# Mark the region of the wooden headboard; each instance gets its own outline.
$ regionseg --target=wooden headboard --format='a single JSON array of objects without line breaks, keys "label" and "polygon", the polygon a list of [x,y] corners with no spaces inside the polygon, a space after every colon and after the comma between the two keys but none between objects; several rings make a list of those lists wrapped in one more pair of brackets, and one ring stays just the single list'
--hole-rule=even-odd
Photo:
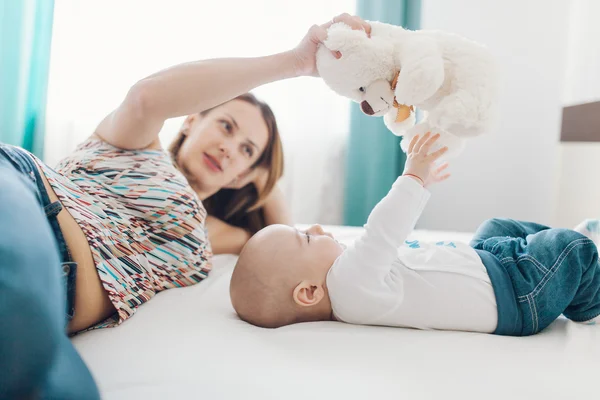
[{"label": "wooden headboard", "polygon": [[600,101],[596,101],[572,106],[564,107],[562,117],[561,142],[600,142]]}]

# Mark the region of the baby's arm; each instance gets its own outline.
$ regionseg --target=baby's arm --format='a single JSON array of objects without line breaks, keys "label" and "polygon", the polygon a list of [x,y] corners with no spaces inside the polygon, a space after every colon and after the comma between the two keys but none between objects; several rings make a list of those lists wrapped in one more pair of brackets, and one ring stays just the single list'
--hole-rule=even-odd
[{"label": "baby's arm", "polygon": [[365,324],[376,324],[379,318],[403,300],[403,282],[396,276],[390,272],[392,264],[398,255],[397,250],[412,231],[429,197],[429,192],[415,179],[402,175],[396,181],[387,195],[376,206],[371,213],[365,226],[365,232],[353,245],[349,246],[335,262],[329,271],[327,282],[332,308],[337,319],[350,323]]},{"label": "baby's arm", "polygon": [[[410,144],[404,175],[398,178],[388,193],[375,207],[368,218],[363,235],[352,245],[347,248],[331,267],[327,279],[333,309],[337,317],[347,322],[362,323],[372,323],[379,317],[375,311],[382,312],[402,301],[403,287],[399,277],[390,273],[392,265],[398,256],[398,248],[402,245],[414,228],[430,196],[429,192],[424,188],[423,183],[430,175],[432,164],[447,151],[447,147],[428,155],[430,148],[440,135],[431,136],[428,132],[423,138],[415,137]],[[439,182],[446,179],[449,175],[437,176],[445,167],[437,169],[432,175],[431,182]]]},{"label": "baby's arm", "polygon": [[[429,154],[430,149],[441,135],[427,133],[423,137],[415,136],[411,142],[407,152],[408,156],[405,168],[404,175],[398,178],[387,195],[374,208],[367,221],[364,234],[341,255],[340,260],[347,259],[355,260],[358,264],[374,268],[378,267],[389,270],[391,264],[397,256],[397,251],[412,231],[425,206],[430,194],[424,187],[425,181],[430,177],[432,165],[447,151],[446,147]],[[434,171],[432,183],[445,180],[449,175],[437,178],[436,174],[443,170],[444,166]]]},{"label": "baby's arm", "polygon": [[407,176],[399,176],[390,191],[375,207],[371,213],[364,227],[364,232],[356,242],[347,248],[338,261],[342,263],[342,258],[352,260],[352,264],[359,264],[363,268],[380,268],[387,272],[397,255],[397,251],[412,231],[430,196],[429,191],[422,186],[417,180]]}]

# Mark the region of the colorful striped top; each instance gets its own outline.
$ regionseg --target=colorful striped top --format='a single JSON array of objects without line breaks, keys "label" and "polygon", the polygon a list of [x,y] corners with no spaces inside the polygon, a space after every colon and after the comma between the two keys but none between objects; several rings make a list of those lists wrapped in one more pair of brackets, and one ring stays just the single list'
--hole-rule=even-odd
[{"label": "colorful striped top", "polygon": [[196,284],[206,277],[211,267],[212,254],[205,225],[206,211],[185,178],[173,165],[167,152],[160,150],[127,151],[117,148],[97,139],[87,139],[70,155],[59,163],[55,170],[41,163],[42,169],[61,202],[81,227],[88,241],[97,270],[103,285],[118,313],[93,328],[115,326],[132,316],[140,305],[146,302],[162,290]]}]

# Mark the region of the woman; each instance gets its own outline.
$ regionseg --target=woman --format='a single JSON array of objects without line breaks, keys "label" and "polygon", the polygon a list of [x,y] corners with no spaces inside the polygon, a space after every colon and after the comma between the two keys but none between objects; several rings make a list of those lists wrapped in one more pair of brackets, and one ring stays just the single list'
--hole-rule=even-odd
[{"label": "woman", "polygon": [[[85,399],[99,397],[92,377],[64,332],[75,333],[91,326],[116,326],[132,316],[136,309],[161,290],[195,284],[208,275],[212,253],[207,233],[218,251],[238,251],[251,232],[270,222],[288,221],[278,191],[272,190],[281,173],[281,152],[276,126],[269,110],[244,93],[262,84],[303,75],[316,75],[315,55],[318,44],[326,37],[326,28],[339,20],[357,29],[371,29],[363,20],[344,14],[321,26],[313,26],[295,49],[274,55],[248,59],[222,59],[188,63],[159,72],[136,83],[118,108],[103,119],[91,137],[53,170],[25,151],[8,145],[0,145],[0,275],[0,371],[0,398],[37,398]],[[188,115],[178,138],[171,147],[172,158],[161,147],[157,136],[166,119]]]},{"label": "woman", "polygon": [[[283,151],[275,118],[269,106],[257,100],[252,94],[246,93],[222,105],[187,117],[180,131],[168,149],[175,163],[198,194],[208,214],[206,222],[213,254],[232,253],[238,254],[250,235],[268,225],[275,223],[290,224],[290,220],[280,189],[275,185],[283,173]],[[256,139],[246,138],[241,135],[236,135],[242,122],[249,126],[249,131]],[[214,186],[220,188],[216,193],[208,195],[202,187],[208,185],[215,180]],[[263,145],[265,135],[268,143]]]}]

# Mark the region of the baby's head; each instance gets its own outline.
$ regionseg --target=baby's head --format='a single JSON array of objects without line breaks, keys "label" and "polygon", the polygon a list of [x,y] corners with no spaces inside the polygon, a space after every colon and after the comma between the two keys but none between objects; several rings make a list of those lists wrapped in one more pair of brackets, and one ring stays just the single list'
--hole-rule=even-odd
[{"label": "baby's head", "polygon": [[256,326],[274,328],[296,323],[331,319],[331,306],[326,284],[327,272],[336,259],[343,251],[343,247],[329,233],[325,233],[320,225],[314,225],[304,232],[285,225],[271,225],[256,233],[247,243],[242,250],[233,273],[230,286],[230,295],[233,306],[240,318]]}]

